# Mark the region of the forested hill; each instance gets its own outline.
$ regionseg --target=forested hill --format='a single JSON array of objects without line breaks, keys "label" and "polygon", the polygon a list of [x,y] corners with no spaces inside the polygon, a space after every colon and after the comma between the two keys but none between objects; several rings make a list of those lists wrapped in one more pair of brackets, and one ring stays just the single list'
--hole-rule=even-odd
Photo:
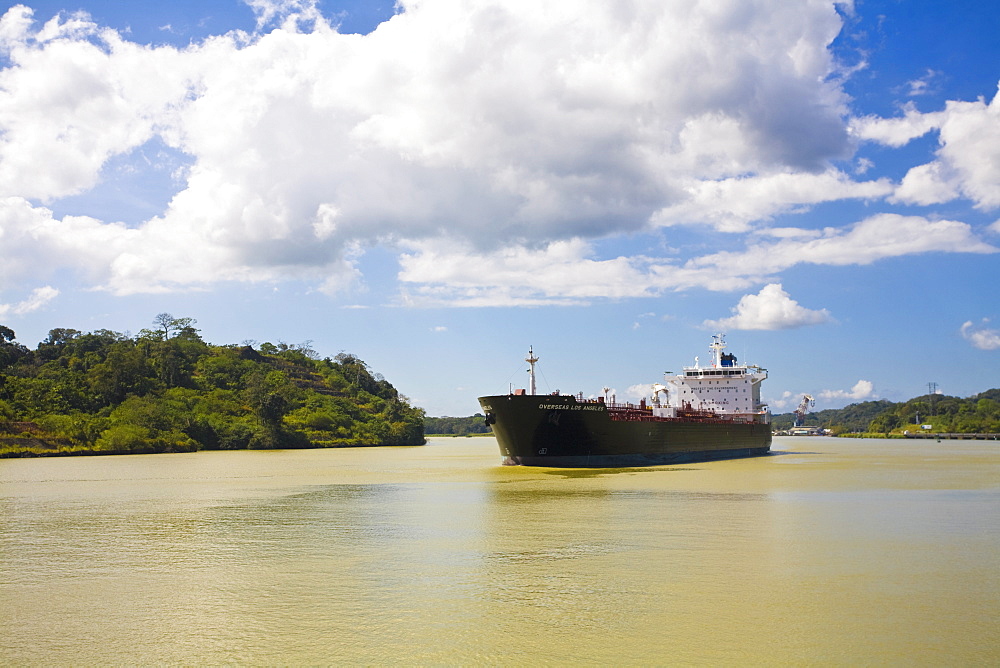
[{"label": "forested hill", "polygon": [[[896,403],[885,400],[856,403],[841,409],[829,409],[807,414],[805,424],[831,429],[835,433],[899,433],[920,430],[920,425],[931,425],[930,433],[1000,433],[1000,389],[992,389],[967,398],[942,395],[925,395],[902,402]],[[788,429],[793,425],[794,413],[787,413],[773,416],[772,424],[775,429]]]},{"label": "forested hill", "polygon": [[202,339],[192,319],[160,314],[153,322],[158,328],[142,330],[136,337],[104,329],[86,333],[71,329],[54,329],[33,351],[17,342],[13,330],[0,325],[0,455],[173,452],[206,449],[255,449],[424,444],[423,411],[414,407],[385,379],[352,354],[341,353],[321,360],[308,344],[212,345]]},{"label": "forested hill", "polygon": [[486,424],[484,415],[478,413],[469,417],[426,417],[424,421],[425,433],[432,435],[448,435],[463,436],[475,434],[487,434],[492,433],[492,429]]}]

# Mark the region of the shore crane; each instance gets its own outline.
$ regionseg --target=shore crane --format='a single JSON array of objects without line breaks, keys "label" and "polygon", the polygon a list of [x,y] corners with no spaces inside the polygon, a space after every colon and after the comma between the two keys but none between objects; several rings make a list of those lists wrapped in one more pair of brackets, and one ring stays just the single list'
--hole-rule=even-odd
[{"label": "shore crane", "polygon": [[794,426],[799,427],[804,426],[806,414],[809,408],[815,406],[815,399],[810,395],[804,394],[800,403],[795,412]]}]

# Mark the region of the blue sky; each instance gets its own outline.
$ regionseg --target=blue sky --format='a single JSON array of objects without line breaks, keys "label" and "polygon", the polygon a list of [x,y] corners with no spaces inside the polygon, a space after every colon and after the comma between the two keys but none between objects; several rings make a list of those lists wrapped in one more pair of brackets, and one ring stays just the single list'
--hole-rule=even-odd
[{"label": "blue sky", "polygon": [[731,353],[770,370],[763,392],[774,412],[788,412],[805,392],[816,397],[818,410],[881,397],[895,401],[926,393],[932,381],[942,393],[966,397],[1000,385],[1000,39],[1000,6],[975,2],[734,2],[730,0],[543,3],[515,0],[406,0],[395,3],[294,0],[219,0],[164,3],[50,0],[6,6],[0,22],[0,321],[32,348],[54,327],[138,332],[162,312],[195,319],[207,342],[307,342],[324,357],[346,350],[365,360],[432,416],[476,413],[476,396],[524,386],[528,345],[541,357],[539,389],[596,395],[607,385],[621,398],[638,398],[666,372],[707,357],[712,332],[726,332]]}]

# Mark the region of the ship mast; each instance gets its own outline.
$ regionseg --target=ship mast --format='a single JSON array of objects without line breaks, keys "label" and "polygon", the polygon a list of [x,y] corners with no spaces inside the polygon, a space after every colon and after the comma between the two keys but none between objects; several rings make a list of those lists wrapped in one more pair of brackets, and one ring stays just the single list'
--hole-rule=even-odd
[{"label": "ship mast", "polygon": [[536,393],[535,364],[539,358],[535,357],[531,346],[529,346],[529,354],[525,361],[529,363],[530,367],[528,371],[529,375],[529,395],[535,395]]},{"label": "ship mast", "polygon": [[726,346],[725,339],[725,334],[719,334],[713,335],[713,343],[709,346],[713,356],[713,367],[717,368],[722,366],[722,354]]}]

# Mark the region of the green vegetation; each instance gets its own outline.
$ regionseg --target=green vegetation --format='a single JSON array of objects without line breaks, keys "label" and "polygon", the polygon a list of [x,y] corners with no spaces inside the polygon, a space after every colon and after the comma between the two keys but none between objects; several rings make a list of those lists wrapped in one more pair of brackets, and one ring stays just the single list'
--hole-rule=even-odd
[{"label": "green vegetation", "polygon": [[85,333],[72,329],[54,329],[33,351],[16,342],[14,332],[0,324],[0,456],[169,452],[209,449],[255,449],[424,444],[423,410],[413,407],[391,384],[356,357],[345,353],[321,360],[309,346],[265,343],[258,346],[210,345],[201,339],[193,319],[161,314],[154,319],[155,329],[144,329],[135,337],[107,330]]},{"label": "green vegetation", "polygon": [[[926,431],[930,433],[1000,433],[1000,389],[992,389],[968,398],[963,398],[941,395],[925,395],[899,403],[883,400],[852,404],[842,409],[831,409],[808,414],[805,423],[831,429],[837,435],[865,435],[883,437],[887,435],[901,435],[906,431]],[[774,416],[771,422],[775,430],[784,430],[791,428],[794,418],[793,412]],[[923,430],[920,425],[930,425],[931,429]]]},{"label": "green vegetation", "polygon": [[492,430],[485,424],[485,415],[478,413],[469,417],[425,417],[424,422],[424,432],[429,435],[444,435],[465,436],[482,434],[491,436]]}]

